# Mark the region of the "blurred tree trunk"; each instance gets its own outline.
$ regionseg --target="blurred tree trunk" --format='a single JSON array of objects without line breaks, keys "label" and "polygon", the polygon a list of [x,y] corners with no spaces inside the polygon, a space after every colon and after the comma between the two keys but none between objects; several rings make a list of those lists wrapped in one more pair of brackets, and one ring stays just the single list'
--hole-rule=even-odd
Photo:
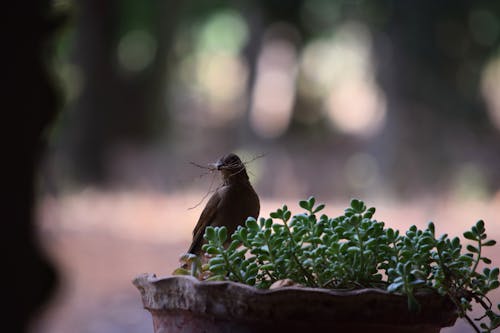
[{"label": "blurred tree trunk", "polygon": [[237,2],[238,8],[243,15],[250,28],[248,42],[243,51],[244,56],[247,62],[249,71],[246,88],[248,98],[245,110],[244,121],[241,122],[236,132],[242,142],[246,143],[253,140],[254,141],[259,139],[256,135],[250,124],[250,114],[253,107],[252,102],[252,96],[254,92],[257,76],[257,64],[262,45],[262,39],[266,30],[271,24],[279,22],[284,22],[300,29],[300,10],[304,0],[290,0],[285,2],[274,0],[244,1]]},{"label": "blurred tree trunk", "polygon": [[55,117],[59,106],[59,98],[46,65],[49,61],[45,56],[52,52],[52,38],[55,30],[62,22],[50,16],[50,1],[38,1],[33,3],[17,2],[8,2],[4,8],[9,15],[5,16],[2,40],[4,44],[2,80],[6,85],[2,100],[4,123],[7,130],[2,131],[3,137],[2,162],[2,190],[4,194],[2,205],[3,218],[1,248],[2,256],[3,288],[6,305],[2,325],[5,330],[12,332],[27,332],[34,316],[38,315],[56,288],[59,276],[54,266],[40,246],[35,227],[35,198],[38,181],[38,170],[41,157],[47,146],[46,128]]},{"label": "blurred tree trunk", "polygon": [[[388,0],[384,6],[390,9],[387,24],[377,28],[383,37],[378,40],[378,79],[387,96],[388,104],[388,123],[383,134],[377,142],[385,177],[387,182],[397,186],[400,193],[416,194],[414,191],[436,189],[446,181],[454,167],[449,164],[464,159],[469,155],[481,158],[482,140],[493,135],[494,130],[488,118],[480,95],[479,84],[482,68],[495,46],[478,45],[472,38],[469,25],[470,13],[477,8],[488,8],[488,2],[452,1],[406,1]],[[422,177],[407,177],[412,174],[425,175],[424,184],[412,183],[412,180],[422,182]],[[468,147],[461,142],[473,142]]]},{"label": "blurred tree trunk", "polygon": [[[170,46],[176,14],[176,6],[174,1],[154,1],[142,2],[111,0],[107,1],[93,0],[79,0],[77,6],[75,50],[73,57],[75,65],[80,67],[83,77],[83,91],[69,113],[69,123],[63,139],[66,143],[65,152],[68,156],[70,166],[77,180],[84,183],[103,184],[108,178],[107,164],[110,154],[116,146],[123,143],[137,145],[148,143],[167,128],[168,123],[165,100],[167,72],[167,54]],[[118,46],[124,36],[135,28],[147,33],[153,43],[152,49],[154,53],[152,62],[142,70],[130,71],[119,64]],[[142,15],[138,26],[133,24],[136,19],[135,15]]]}]

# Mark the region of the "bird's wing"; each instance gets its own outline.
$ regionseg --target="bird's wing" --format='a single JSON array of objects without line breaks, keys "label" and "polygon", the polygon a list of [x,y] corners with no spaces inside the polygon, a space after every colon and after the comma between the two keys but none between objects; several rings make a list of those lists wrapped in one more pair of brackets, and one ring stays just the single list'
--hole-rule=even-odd
[{"label": "bird's wing", "polygon": [[193,253],[193,250],[200,250],[196,247],[200,247],[203,240],[203,237],[206,227],[209,226],[214,219],[215,218],[218,206],[221,200],[221,197],[219,191],[216,191],[211,197],[207,203],[199,218],[198,222],[193,231],[193,240],[188,253]]},{"label": "bird's wing", "polygon": [[200,216],[196,226],[195,227],[193,231],[193,236],[194,236],[203,228],[210,224],[210,222],[214,217],[216,213],[218,205],[221,200],[221,198],[219,193],[217,190],[210,198]]}]

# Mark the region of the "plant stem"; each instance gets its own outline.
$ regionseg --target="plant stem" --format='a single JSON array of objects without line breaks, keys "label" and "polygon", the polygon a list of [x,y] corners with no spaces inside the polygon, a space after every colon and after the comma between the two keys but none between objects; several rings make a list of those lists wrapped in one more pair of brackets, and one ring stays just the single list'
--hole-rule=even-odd
[{"label": "plant stem", "polygon": [[[446,289],[446,294],[452,301],[455,305],[457,309],[459,312],[459,316],[463,316],[469,324],[474,330],[475,332],[480,333],[482,333],[481,332],[473,321],[462,308],[460,304],[460,302],[455,295],[450,289],[448,284],[445,285]],[[449,280],[449,276],[447,276],[446,271],[444,268],[446,267],[443,263],[443,259],[441,256],[441,252],[438,247],[437,251],[439,260],[438,264],[441,266],[445,272],[445,276],[446,280]],[[479,262],[480,254],[481,250],[479,248],[479,254],[478,259],[475,266],[474,265],[474,272],[477,267],[477,263]],[[467,279],[462,283],[462,285],[456,290],[458,290],[462,289],[464,284]]]},{"label": "plant stem", "polygon": [[480,333],[482,332],[479,329],[472,320],[472,319],[465,314],[464,313],[464,317],[470,325],[475,331],[475,332]]},{"label": "plant stem", "polygon": [[[270,261],[274,266],[276,271],[276,269],[275,258],[273,253],[271,249],[271,246],[269,242],[269,240],[266,236],[265,240],[265,244],[267,245],[269,251],[269,255]],[[277,278],[273,277],[271,273],[267,270],[266,271],[266,272],[271,279],[272,283],[273,282],[277,280]]]},{"label": "plant stem", "polygon": [[480,236],[478,240],[477,239],[478,245],[478,249],[477,258],[472,269],[469,273],[466,279],[464,279],[458,289],[463,289],[464,286],[467,282],[472,276],[475,273],[480,261],[482,249],[482,244]]},{"label": "plant stem", "polygon": [[232,265],[229,260],[226,253],[225,248],[223,248],[222,255],[228,269],[238,280],[238,282],[245,283],[245,282],[242,277],[240,272],[234,270]]},{"label": "plant stem", "polygon": [[477,268],[480,261],[482,249],[482,245],[481,238],[479,238],[478,241],[478,248],[477,259],[474,265],[472,270],[469,275],[469,277],[473,275],[471,274],[474,274]]},{"label": "plant stem", "polygon": [[364,249],[364,244],[360,233],[358,223],[354,224],[353,225],[355,229],[358,240],[359,245],[360,249],[360,260],[359,264],[360,268],[359,272],[362,274],[365,272],[364,253],[363,255]]},{"label": "plant stem", "polygon": [[334,277],[332,278],[326,282],[321,285],[322,288],[324,288],[328,286],[330,284],[336,281],[336,277]]},{"label": "plant stem", "polygon": [[[314,278],[307,269],[305,269],[300,262],[297,257],[294,251],[292,250],[291,254],[294,260],[301,270],[305,276],[307,281],[314,287],[318,286],[316,282],[315,283]],[[283,222],[285,226],[291,241],[292,242],[294,246],[298,247],[298,246],[294,239],[290,229],[285,219],[282,219]]]},{"label": "plant stem", "polygon": [[264,270],[266,274],[270,277],[271,281],[272,282],[278,281],[276,280],[278,279],[274,277],[269,271],[270,270]]}]

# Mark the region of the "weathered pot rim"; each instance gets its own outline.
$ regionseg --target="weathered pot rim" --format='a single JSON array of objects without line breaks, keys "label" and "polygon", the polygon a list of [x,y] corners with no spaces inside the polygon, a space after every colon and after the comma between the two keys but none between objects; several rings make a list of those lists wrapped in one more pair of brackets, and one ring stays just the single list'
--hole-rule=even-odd
[{"label": "weathered pot rim", "polygon": [[[305,292],[310,293],[325,294],[342,297],[349,297],[370,294],[386,295],[390,297],[394,297],[401,298],[406,296],[396,293],[391,293],[382,289],[372,288],[352,289],[348,290],[340,289],[315,288],[303,286],[286,286],[274,289],[261,289],[241,283],[232,281],[201,281],[192,276],[186,275],[178,275],[158,277],[153,273],[144,273],[135,277],[132,282],[137,288],[169,281],[182,280],[196,285],[213,286],[230,286],[243,289],[249,292],[262,295],[273,294],[279,294],[286,293],[292,290],[297,291],[301,293]],[[439,295],[430,291],[421,291],[417,292],[417,297],[433,297],[442,298]]]},{"label": "weathered pot rim", "polygon": [[349,321],[354,317],[365,322],[387,322],[405,325],[412,324],[426,324],[444,327],[453,325],[457,318],[456,308],[449,298],[430,292],[420,293],[416,295],[422,309],[419,313],[409,312],[407,305],[407,297],[382,290],[371,288],[351,290],[338,290],[292,286],[273,289],[258,289],[254,287],[230,281],[200,281],[190,276],[174,276],[158,277],[154,274],[144,273],[134,278],[133,283],[141,293],[144,307],[150,311],[186,311],[215,318],[246,320],[293,320],[310,319],[325,321]]}]

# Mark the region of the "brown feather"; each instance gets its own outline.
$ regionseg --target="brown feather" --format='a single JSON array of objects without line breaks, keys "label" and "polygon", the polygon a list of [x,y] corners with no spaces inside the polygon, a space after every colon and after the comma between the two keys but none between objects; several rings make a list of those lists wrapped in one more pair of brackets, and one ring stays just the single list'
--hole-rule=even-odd
[{"label": "brown feather", "polygon": [[[216,164],[218,169],[223,174],[224,184],[212,196],[207,203],[199,218],[198,222],[193,231],[193,239],[188,252],[199,255],[201,254],[201,248],[204,242],[203,236],[207,226],[225,226],[228,230],[228,235],[231,235],[239,225],[243,225],[248,217],[258,218],[260,210],[260,204],[258,196],[251,185],[244,165],[239,158],[234,154],[228,154],[220,159]],[[230,242],[229,238],[226,244]]]},{"label": "brown feather", "polygon": [[215,192],[211,197],[208,202],[201,214],[197,223],[193,231],[193,240],[189,249],[187,253],[196,253],[200,251],[206,226],[210,225],[210,222],[213,221],[217,212],[217,207],[221,199],[219,192]]}]

